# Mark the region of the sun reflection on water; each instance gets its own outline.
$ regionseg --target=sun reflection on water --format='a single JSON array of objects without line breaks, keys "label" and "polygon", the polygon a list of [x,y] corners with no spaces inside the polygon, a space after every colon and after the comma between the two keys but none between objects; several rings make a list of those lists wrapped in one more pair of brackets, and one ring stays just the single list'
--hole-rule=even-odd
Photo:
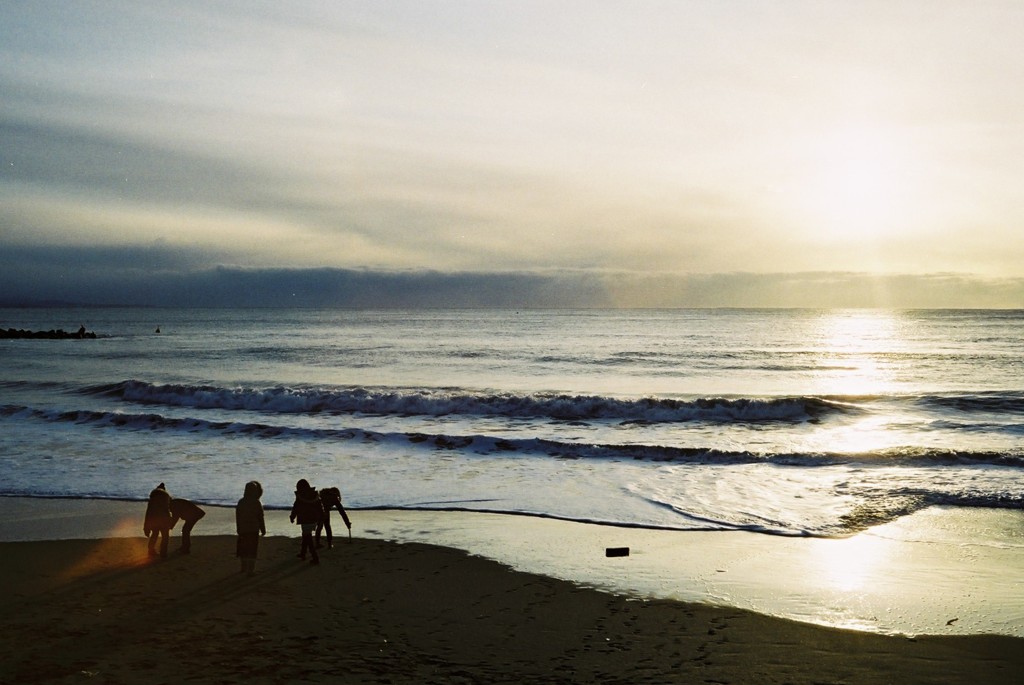
[{"label": "sun reflection on water", "polygon": [[816,341],[812,341],[819,353],[818,364],[821,369],[819,384],[821,392],[831,395],[862,396],[890,391],[894,386],[899,368],[899,355],[907,351],[907,344],[902,335],[903,325],[897,312],[869,310],[830,312],[822,317]]},{"label": "sun reflection on water", "polygon": [[887,541],[876,536],[863,533],[846,539],[822,541],[821,545],[816,548],[818,552],[817,557],[812,563],[816,564],[819,583],[838,592],[852,592],[869,587],[873,578],[884,568],[889,546]]},{"label": "sun reflection on water", "polygon": [[872,451],[896,446],[899,441],[899,434],[892,433],[889,429],[893,420],[888,416],[869,416],[848,425],[834,428],[818,435],[819,450],[826,451],[836,454],[865,454]]}]

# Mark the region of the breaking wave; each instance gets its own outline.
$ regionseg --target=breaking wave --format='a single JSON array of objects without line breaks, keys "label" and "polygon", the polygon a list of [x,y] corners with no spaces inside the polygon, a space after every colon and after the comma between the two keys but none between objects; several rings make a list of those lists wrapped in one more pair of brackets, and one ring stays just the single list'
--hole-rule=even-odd
[{"label": "breaking wave", "polygon": [[92,387],[85,391],[139,404],[264,412],[316,414],[322,413],[414,416],[474,415],[561,420],[610,420],[657,423],[685,422],[742,423],[815,421],[829,414],[857,411],[854,406],[840,401],[814,397],[673,399],[669,398],[627,399],[603,396],[556,394],[475,393],[450,389],[405,389],[273,387],[269,388],[247,387],[228,388],[206,385],[156,384],[135,380]]},{"label": "breaking wave", "polygon": [[664,445],[628,444],[596,444],[539,438],[513,438],[478,435],[431,434],[420,432],[385,432],[353,428],[331,428],[288,426],[239,421],[214,421],[196,418],[169,417],[154,413],[130,413],[84,410],[39,409],[15,405],[2,405],[0,409],[0,418],[75,423],[138,431],[176,431],[248,436],[258,439],[307,440],[332,442],[345,441],[400,444],[412,448],[459,451],[467,455],[506,455],[510,453],[563,459],[624,460],[711,465],[729,465],[753,463],[769,463],[785,466],[811,467],[857,463],[876,465],[985,465],[1024,468],[1024,454],[946,449],[912,448],[891,448],[858,453],[763,453],[741,450],[733,451]]}]

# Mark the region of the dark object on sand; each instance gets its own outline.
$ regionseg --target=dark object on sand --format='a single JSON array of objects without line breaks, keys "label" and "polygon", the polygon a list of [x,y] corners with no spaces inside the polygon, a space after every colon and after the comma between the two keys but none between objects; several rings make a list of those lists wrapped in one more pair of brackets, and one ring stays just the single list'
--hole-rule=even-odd
[{"label": "dark object on sand", "polygon": [[630,551],[629,547],[610,547],[606,549],[606,557],[622,557],[629,556]]},{"label": "dark object on sand", "polygon": [[84,326],[75,332],[68,332],[60,329],[45,331],[32,331],[28,330],[11,328],[5,329],[0,328],[0,339],[93,339],[97,338],[96,333],[85,331]]}]

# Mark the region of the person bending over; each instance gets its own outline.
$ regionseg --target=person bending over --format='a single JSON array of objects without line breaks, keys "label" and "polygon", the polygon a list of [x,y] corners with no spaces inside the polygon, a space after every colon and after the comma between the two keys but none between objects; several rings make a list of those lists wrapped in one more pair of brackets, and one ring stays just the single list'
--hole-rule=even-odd
[{"label": "person bending over", "polygon": [[182,542],[180,550],[181,554],[189,554],[191,546],[191,532],[194,527],[205,515],[205,511],[193,502],[182,498],[172,498],[170,502],[170,512],[172,517],[171,526],[172,530],[180,518],[183,522],[182,533]]},{"label": "person bending over", "polygon": [[330,519],[331,510],[336,508],[339,512],[343,520],[349,531],[351,531],[351,522],[342,503],[339,487],[331,487],[321,489],[320,496],[323,508],[323,521],[317,525],[315,535],[315,543],[317,548],[321,548],[321,532],[326,530],[327,548],[333,548],[332,535],[332,531]]}]

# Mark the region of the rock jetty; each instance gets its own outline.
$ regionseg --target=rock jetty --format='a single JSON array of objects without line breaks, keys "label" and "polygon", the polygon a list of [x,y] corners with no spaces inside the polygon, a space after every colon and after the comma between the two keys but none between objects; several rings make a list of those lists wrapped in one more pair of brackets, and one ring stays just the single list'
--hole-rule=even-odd
[{"label": "rock jetty", "polygon": [[8,328],[6,329],[0,328],[0,339],[93,339],[97,338],[96,332],[87,331],[83,326],[78,331],[72,332],[68,332],[62,329],[43,331],[34,331],[22,329]]}]

